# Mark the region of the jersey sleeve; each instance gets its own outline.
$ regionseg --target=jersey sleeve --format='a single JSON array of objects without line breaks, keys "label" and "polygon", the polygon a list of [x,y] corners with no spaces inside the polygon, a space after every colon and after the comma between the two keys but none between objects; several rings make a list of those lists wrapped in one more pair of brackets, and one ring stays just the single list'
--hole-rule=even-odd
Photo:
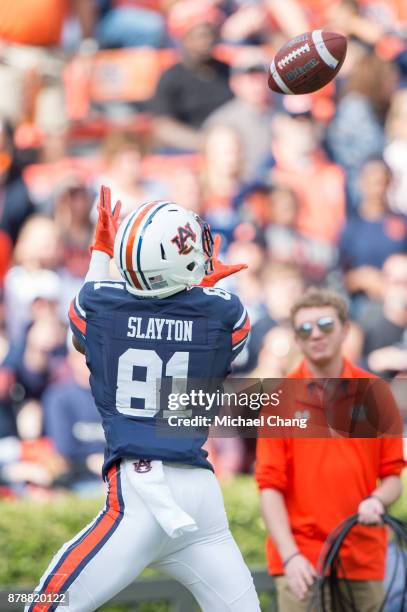
[{"label": "jersey sleeve", "polygon": [[404,460],[403,447],[403,439],[401,438],[385,438],[381,439],[381,451],[380,455],[379,478],[382,479],[391,476],[400,476],[406,465],[406,461]]},{"label": "jersey sleeve", "polygon": [[238,296],[233,296],[231,314],[231,338],[233,359],[242,351],[249,336],[251,327],[250,320],[246,309],[237,297]]},{"label": "jersey sleeve", "polygon": [[71,329],[76,339],[77,339],[81,346],[86,347],[86,285],[84,285],[76,297],[71,301],[68,314]]}]

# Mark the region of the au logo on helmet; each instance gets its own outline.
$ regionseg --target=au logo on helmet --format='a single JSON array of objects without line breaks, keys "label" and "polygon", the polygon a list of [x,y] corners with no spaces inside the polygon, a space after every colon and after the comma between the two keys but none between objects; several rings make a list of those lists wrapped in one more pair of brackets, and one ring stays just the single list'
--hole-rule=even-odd
[{"label": "au logo on helmet", "polygon": [[196,235],[194,231],[193,231],[189,222],[187,222],[184,226],[180,226],[177,228],[178,234],[171,239],[171,242],[177,245],[178,249],[178,253],[183,255],[187,254],[191,252],[193,247],[190,245],[189,247],[187,244],[188,239],[191,238],[194,243],[196,240]]}]

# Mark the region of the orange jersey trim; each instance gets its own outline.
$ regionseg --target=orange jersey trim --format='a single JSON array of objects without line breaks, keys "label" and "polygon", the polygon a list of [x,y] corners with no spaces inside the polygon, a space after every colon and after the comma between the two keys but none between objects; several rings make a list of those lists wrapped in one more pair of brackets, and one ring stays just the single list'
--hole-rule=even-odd
[{"label": "orange jersey trim", "polygon": [[75,309],[74,302],[74,300],[72,300],[69,310],[69,317],[76,327],[81,331],[83,335],[86,335],[86,321],[80,318]]}]

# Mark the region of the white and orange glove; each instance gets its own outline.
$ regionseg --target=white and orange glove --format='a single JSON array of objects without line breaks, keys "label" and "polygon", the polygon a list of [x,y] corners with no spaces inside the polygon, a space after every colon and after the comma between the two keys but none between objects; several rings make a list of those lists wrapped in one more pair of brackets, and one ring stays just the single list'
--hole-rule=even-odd
[{"label": "white and orange glove", "polygon": [[107,254],[111,258],[113,257],[114,249],[114,243],[118,227],[118,223],[121,207],[121,201],[116,202],[113,212],[111,208],[111,192],[109,187],[102,186],[100,192],[99,200],[97,208],[98,212],[98,220],[96,225],[94,241],[90,248],[91,251],[95,250],[103,252]]},{"label": "white and orange glove", "polygon": [[214,243],[212,261],[212,271],[203,278],[199,286],[204,287],[213,287],[220,280],[247,268],[247,264],[226,265],[218,259],[221,241],[221,237],[218,233],[214,238]]}]

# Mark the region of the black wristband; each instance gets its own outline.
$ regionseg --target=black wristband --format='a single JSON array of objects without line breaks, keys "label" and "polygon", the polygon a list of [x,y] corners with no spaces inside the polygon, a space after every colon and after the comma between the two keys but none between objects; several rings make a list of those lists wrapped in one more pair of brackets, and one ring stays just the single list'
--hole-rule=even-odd
[{"label": "black wristband", "polygon": [[283,562],[283,567],[286,568],[286,567],[291,560],[295,557],[302,554],[301,553],[301,552],[297,550],[297,551],[288,556]]}]

